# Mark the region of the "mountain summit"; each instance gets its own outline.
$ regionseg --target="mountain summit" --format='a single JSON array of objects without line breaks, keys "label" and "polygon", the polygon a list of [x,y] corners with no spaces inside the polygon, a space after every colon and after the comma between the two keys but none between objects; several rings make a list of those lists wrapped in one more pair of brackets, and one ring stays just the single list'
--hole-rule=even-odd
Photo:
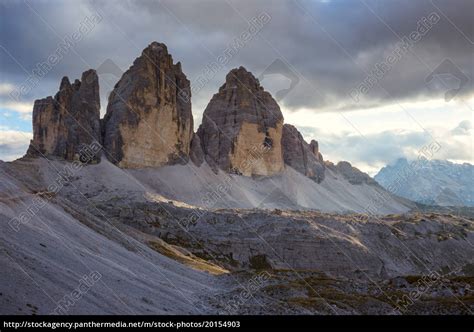
[{"label": "mountain summit", "polygon": [[110,95],[106,113],[103,123],[104,147],[111,161],[121,167],[128,168],[157,167],[162,165],[187,162],[193,131],[193,118],[191,110],[191,98],[190,83],[182,71],[180,62],[174,64],[172,57],[168,52],[166,45],[154,41],[148,46],[123,75]]},{"label": "mountain summit", "polygon": [[247,71],[243,66],[230,71],[226,77],[226,81],[212,98],[204,112],[202,124],[199,128],[198,133],[207,161],[212,167],[247,176],[254,175],[272,175],[280,172],[284,169],[284,165],[281,144],[283,121],[283,116],[278,105],[269,92],[265,91],[253,74]]},{"label": "mountain summit", "polygon": [[461,164],[457,164],[447,161],[420,159],[411,163],[406,158],[401,158],[393,165],[384,166],[375,177],[375,180],[392,193],[411,200],[430,205],[453,206],[474,206],[474,166],[467,163]]},{"label": "mountain summit", "polygon": [[[54,97],[49,97],[35,101],[33,109],[33,138],[30,143],[27,155],[32,156],[55,156],[71,161],[79,159],[82,148],[92,143],[101,141],[100,130],[100,105],[98,77],[95,71],[91,69],[82,74],[81,80],[76,79],[72,85],[67,77],[63,77],[60,84],[60,89]],[[93,157],[98,160],[98,155]]]}]

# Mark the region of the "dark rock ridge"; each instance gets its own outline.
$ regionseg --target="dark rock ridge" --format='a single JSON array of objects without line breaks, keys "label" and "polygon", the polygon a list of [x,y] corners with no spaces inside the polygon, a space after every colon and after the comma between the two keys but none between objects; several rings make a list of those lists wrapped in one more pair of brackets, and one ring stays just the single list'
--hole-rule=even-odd
[{"label": "dark rock ridge", "polygon": [[286,123],[283,127],[282,146],[284,162],[299,172],[319,183],[324,179],[325,166],[322,155],[319,153],[318,142],[313,139],[310,144],[306,142],[300,132],[292,125]]},{"label": "dark rock ridge", "polygon": [[[27,152],[27,156],[56,156],[70,161],[82,158],[84,151],[92,151],[89,147],[94,143],[98,147],[101,141],[100,128],[100,103],[98,77],[95,71],[91,69],[82,74],[81,81],[76,80],[72,85],[67,77],[63,77],[59,90],[54,97],[49,97],[35,101],[33,109],[33,137]],[[93,149],[97,154],[87,156],[89,163],[99,159],[98,149]]]},{"label": "dark rock ridge", "polygon": [[239,67],[230,71],[226,77],[226,81],[212,98],[204,112],[202,123],[197,132],[201,142],[206,161],[216,170],[219,168],[225,171],[249,176],[256,175],[272,175],[280,172],[284,169],[284,165],[281,147],[281,142],[283,122],[283,116],[277,103],[268,92],[264,90],[257,79],[243,67]]},{"label": "dark rock ridge", "polygon": [[367,174],[352,166],[349,162],[345,161],[339,161],[336,166],[330,162],[326,162],[326,167],[340,174],[346,178],[351,184],[358,185],[364,184],[379,186],[378,183]]},{"label": "dark rock ridge", "polygon": [[180,62],[173,64],[172,56],[168,52],[166,45],[154,42],[148,46],[123,75],[110,95],[106,114],[103,123],[104,147],[111,161],[121,167],[128,168],[156,167],[169,164],[188,162],[193,132],[193,118],[191,110],[191,95],[190,82],[182,71]]}]

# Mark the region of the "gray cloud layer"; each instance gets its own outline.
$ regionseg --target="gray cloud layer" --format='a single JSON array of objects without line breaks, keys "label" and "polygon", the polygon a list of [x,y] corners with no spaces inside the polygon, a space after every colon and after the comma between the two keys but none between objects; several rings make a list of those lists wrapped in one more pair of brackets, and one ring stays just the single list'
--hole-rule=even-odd
[{"label": "gray cloud layer", "polygon": [[[242,64],[258,75],[275,59],[282,59],[299,78],[298,84],[281,102],[289,108],[306,107],[320,109],[351,108],[362,105],[377,105],[392,101],[436,96],[440,93],[425,84],[425,77],[447,57],[469,77],[473,77],[473,44],[468,41],[474,41],[472,18],[474,2],[467,0],[446,1],[434,0],[436,7],[429,1],[327,1],[321,2],[299,1],[189,1],[185,2],[163,1],[117,1],[112,4],[108,1],[38,2],[30,1],[24,2],[6,2],[1,4],[1,45],[16,59],[14,60],[3,50],[0,55],[3,80],[19,84],[27,77],[17,61],[29,72],[39,62],[44,61],[56,48],[61,38],[77,30],[85,17],[96,11],[103,15],[103,20],[45,77],[44,81],[24,98],[34,99],[53,92],[62,76],[78,77],[87,67],[97,67],[109,57],[124,70],[151,40],[163,41],[167,44],[176,61],[181,61],[189,79],[197,78],[202,69],[249,27],[246,21],[265,11],[272,18],[255,39],[246,44],[222,71],[218,72],[207,85],[192,98],[197,112],[201,111],[223,80],[227,71]],[[415,55],[408,53],[395,63],[392,70],[356,105],[348,96],[349,91],[360,83],[376,63],[381,61],[394,50],[399,39],[418,28],[417,23],[435,11],[441,19],[412,48]],[[102,84],[104,92],[110,90],[116,77],[109,77]],[[471,80],[459,93],[470,94],[473,88]]]}]

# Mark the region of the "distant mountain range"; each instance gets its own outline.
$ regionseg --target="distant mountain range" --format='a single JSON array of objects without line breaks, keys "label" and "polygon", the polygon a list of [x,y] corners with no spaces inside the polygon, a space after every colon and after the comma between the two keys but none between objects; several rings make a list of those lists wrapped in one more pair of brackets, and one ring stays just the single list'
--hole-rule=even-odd
[{"label": "distant mountain range", "polygon": [[382,168],[375,177],[376,181],[391,192],[397,195],[417,202],[431,205],[452,206],[474,206],[474,165],[466,163],[462,164],[457,164],[447,161],[422,159],[417,161],[410,162],[404,158],[400,158],[394,165],[390,165]]}]

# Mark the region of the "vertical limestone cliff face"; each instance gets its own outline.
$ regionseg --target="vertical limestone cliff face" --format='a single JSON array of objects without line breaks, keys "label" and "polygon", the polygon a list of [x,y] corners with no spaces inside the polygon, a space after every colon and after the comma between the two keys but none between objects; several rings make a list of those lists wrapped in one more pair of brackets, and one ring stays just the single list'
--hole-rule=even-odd
[{"label": "vertical limestone cliff face", "polygon": [[104,144],[109,160],[121,167],[128,168],[158,167],[163,165],[187,162],[189,158],[191,142],[193,134],[193,119],[191,109],[191,94],[190,83],[182,71],[180,63],[174,64],[165,44],[154,42],[148,46],[123,75],[110,95],[106,114],[103,121],[103,132]]},{"label": "vertical limestone cliff face", "polygon": [[204,112],[202,123],[197,132],[206,160],[215,170],[219,168],[225,171],[249,176],[256,175],[269,176],[281,172],[284,168],[281,144],[283,121],[283,117],[278,105],[271,95],[262,88],[256,78],[244,68],[232,69],[227,75],[225,83],[212,98]]},{"label": "vertical limestone cliff face", "polygon": [[90,147],[94,145],[94,155],[88,155],[88,162],[97,161],[99,158],[97,146],[101,143],[100,120],[100,103],[98,77],[94,70],[88,70],[82,74],[81,80],[76,80],[72,85],[67,77],[62,78],[60,89],[54,97],[49,97],[35,101],[33,111],[33,138],[30,143],[27,155],[32,156],[56,156],[70,161],[80,159],[84,153],[92,151]]},{"label": "vertical limestone cliff face", "polygon": [[317,141],[313,140],[308,144],[304,139],[300,132],[292,125],[286,123],[283,127],[282,142],[284,162],[299,172],[319,183],[324,179],[325,167],[322,155],[319,152],[319,146]]}]

